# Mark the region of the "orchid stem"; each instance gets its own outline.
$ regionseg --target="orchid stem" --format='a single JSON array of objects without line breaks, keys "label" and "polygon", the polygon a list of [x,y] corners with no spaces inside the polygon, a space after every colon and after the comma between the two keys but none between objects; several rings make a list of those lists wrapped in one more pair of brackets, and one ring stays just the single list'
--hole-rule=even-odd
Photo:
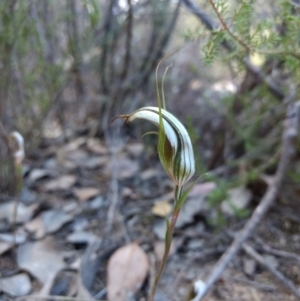
[{"label": "orchid stem", "polygon": [[[167,221],[167,227],[165,239],[165,248],[162,260],[160,264],[159,269],[155,277],[153,285],[152,284],[151,290],[148,301],[154,301],[154,298],[157,287],[165,268],[169,254],[172,242],[173,234],[175,228],[176,222],[180,212],[181,207],[177,208],[174,205],[174,210],[172,214],[171,221]],[[175,204],[179,199],[181,195],[181,191],[182,191],[181,187],[176,186],[174,198],[175,198]]]}]

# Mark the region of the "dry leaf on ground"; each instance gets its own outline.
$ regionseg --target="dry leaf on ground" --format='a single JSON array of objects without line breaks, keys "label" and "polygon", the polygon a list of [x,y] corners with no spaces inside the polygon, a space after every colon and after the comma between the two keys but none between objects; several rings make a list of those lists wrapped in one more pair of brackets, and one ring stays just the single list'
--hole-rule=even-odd
[{"label": "dry leaf on ground", "polygon": [[169,215],[172,211],[172,206],[169,202],[163,201],[165,202],[159,202],[155,204],[154,205],[151,210],[154,215],[161,217],[165,217],[169,216]]},{"label": "dry leaf on ground", "polygon": [[47,169],[37,169],[39,168],[31,170],[29,176],[28,175],[28,180],[32,183],[34,183],[39,180],[43,178],[48,177],[54,176],[55,172],[52,171]]},{"label": "dry leaf on ground", "polygon": [[107,268],[107,295],[109,301],[128,301],[133,294],[140,288],[144,281],[148,273],[149,269],[149,263],[148,258],[144,251],[139,247],[137,243],[131,243],[131,244],[124,246],[120,248],[110,257]]},{"label": "dry leaf on ground", "polygon": [[40,283],[45,284],[49,279],[53,279],[53,275],[56,275],[65,265],[63,258],[63,254],[61,254],[57,251],[55,247],[55,243],[53,237],[48,237],[41,241],[26,243],[18,247],[17,254],[17,258],[18,266],[22,269],[28,271],[32,275],[38,279]]},{"label": "dry leaf on ground", "polygon": [[188,199],[184,204],[179,215],[176,225],[176,228],[180,228],[184,226],[193,222],[194,218],[194,216],[201,212],[203,212],[207,210],[207,206],[205,202],[205,196],[204,196],[200,194],[196,198]]},{"label": "dry leaf on ground", "polygon": [[89,138],[87,142],[87,149],[95,154],[100,155],[104,155],[108,154],[108,150],[106,146],[103,145],[99,139],[93,138]]},{"label": "dry leaf on ground", "polygon": [[130,155],[136,158],[140,156],[144,151],[144,145],[143,143],[135,142],[136,143],[131,143],[126,145],[126,149]]},{"label": "dry leaf on ground", "polygon": [[28,234],[22,231],[23,230],[18,230],[18,232],[14,233],[0,233],[0,241],[11,243],[21,244],[25,242],[27,238]]},{"label": "dry leaf on ground", "polygon": [[109,157],[103,156],[101,157],[89,157],[84,160],[76,162],[76,164],[80,167],[90,169],[90,170],[98,168],[105,165],[109,159]]},{"label": "dry leaf on ground", "polygon": [[[34,205],[27,206],[21,203],[19,203],[17,207],[17,216],[16,220],[18,223],[22,223],[28,221],[32,216],[34,212],[38,205],[34,204]],[[5,203],[0,205],[0,220],[8,220],[10,223],[15,222],[14,219],[14,211],[16,207],[16,202],[11,201],[13,202]]]},{"label": "dry leaf on ground", "polygon": [[100,189],[92,187],[87,187],[83,188],[75,188],[73,191],[74,195],[77,197],[79,201],[87,201],[87,200],[95,197],[100,194]]},{"label": "dry leaf on ground", "polygon": [[64,175],[48,182],[44,185],[45,190],[48,191],[67,190],[71,188],[75,183],[77,179],[76,176],[72,175]]},{"label": "dry leaf on ground", "polygon": [[141,172],[140,175],[141,180],[146,181],[152,178],[156,177],[160,175],[160,170],[159,170],[156,168],[151,168],[147,169]]},{"label": "dry leaf on ground", "polygon": [[83,231],[79,231],[77,232],[71,233],[71,234],[67,236],[66,240],[71,243],[78,244],[87,243],[85,244],[90,244],[100,239],[94,234],[90,232]]},{"label": "dry leaf on ground", "polygon": [[85,144],[87,139],[86,137],[80,137],[76,138],[64,146],[63,149],[65,151],[72,151],[76,150]]},{"label": "dry leaf on ground", "polygon": [[32,288],[30,280],[27,274],[26,273],[22,273],[9,277],[5,278],[1,278],[0,287],[0,291],[2,291],[6,293],[12,297],[19,297],[27,295],[31,290]]},{"label": "dry leaf on ground", "polygon": [[53,210],[48,210],[39,215],[39,216],[26,224],[25,228],[29,231],[34,233],[34,238],[38,239],[42,238],[45,234],[53,233],[60,229],[63,225],[72,220],[73,217],[69,214],[68,214],[61,210],[51,209]]},{"label": "dry leaf on ground", "polygon": [[0,255],[1,255],[12,248],[13,247],[13,243],[12,242],[0,241]]},{"label": "dry leaf on ground", "polygon": [[132,160],[120,155],[120,157],[118,157],[117,162],[115,162],[109,161],[105,169],[104,173],[109,176],[112,174],[112,171],[115,167],[116,169],[115,164],[117,165],[118,172],[117,177],[118,175],[118,179],[126,179],[132,177],[138,173],[139,171],[139,164],[136,160]]}]

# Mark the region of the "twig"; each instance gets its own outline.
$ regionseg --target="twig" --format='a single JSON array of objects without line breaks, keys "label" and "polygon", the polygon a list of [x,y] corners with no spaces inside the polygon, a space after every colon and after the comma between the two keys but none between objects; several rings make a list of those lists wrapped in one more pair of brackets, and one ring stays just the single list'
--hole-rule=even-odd
[{"label": "twig", "polygon": [[282,181],[288,166],[295,152],[295,146],[298,130],[298,109],[299,105],[291,102],[288,107],[286,116],[285,127],[282,140],[282,151],[280,161],[273,181],[269,186],[266,193],[248,221],[240,233],[235,238],[233,242],[226,252],[222,256],[215,266],[206,282],[206,287],[201,294],[198,294],[192,301],[199,301],[205,296],[219,278],[229,263],[239,250],[244,242],[248,239],[273,203],[277,196],[282,183]]},{"label": "twig", "polygon": [[[24,301],[32,299],[41,300],[48,300],[50,299],[60,301],[90,301],[91,299],[82,298],[66,296],[52,295],[47,296],[33,295],[27,295],[29,296],[24,296],[16,298],[15,300],[19,301],[24,300]],[[102,300],[103,301],[108,301],[106,300]],[[102,301],[100,300],[98,300],[98,301]]]},{"label": "twig", "polygon": [[246,284],[255,288],[261,290],[269,292],[273,292],[277,290],[277,288],[275,286],[258,282],[247,279],[244,279],[236,277],[230,277],[229,280],[233,280],[232,281],[241,283]]},{"label": "twig", "polygon": [[299,264],[300,262],[300,256],[296,254],[289,252],[284,251],[275,249],[271,247],[262,241],[263,240],[257,237],[257,238],[254,239],[259,243],[262,250],[268,253],[273,255],[278,256],[289,259],[296,260]]},{"label": "twig", "polygon": [[130,67],[131,57],[131,44],[132,38],[133,18],[133,10],[131,0],[127,0],[128,10],[128,12],[126,30],[127,37],[126,38],[126,50],[124,58],[123,69],[120,76],[120,79],[123,80],[125,79],[128,73]]},{"label": "twig", "polygon": [[111,145],[112,155],[111,162],[112,160],[112,176],[110,186],[109,199],[110,197],[110,205],[107,214],[106,234],[107,233],[111,231],[114,220],[114,219],[119,202],[119,187],[118,176],[119,172],[118,163],[118,155],[119,149],[115,146],[117,145]]},{"label": "twig", "polygon": [[51,56],[51,52],[50,48],[46,35],[45,31],[41,23],[38,13],[36,5],[36,2],[33,2],[31,6],[31,14],[34,21],[36,25],[38,35],[42,48],[44,59],[48,61],[49,62],[48,58]]},{"label": "twig", "polygon": [[251,246],[246,243],[244,243],[242,247],[245,252],[250,256],[255,259],[258,263],[262,265],[270,271],[281,283],[299,299],[300,299],[300,292],[294,284],[288,279],[279,271],[271,265],[267,263],[263,256],[262,256],[254,250]]},{"label": "twig", "polygon": [[102,52],[100,60],[100,64],[101,76],[101,83],[104,94],[108,94],[109,92],[109,88],[107,83],[106,72],[107,60],[109,49],[110,44],[109,39],[110,37],[114,20],[113,11],[114,5],[115,7],[116,0],[111,0],[106,15],[106,17],[103,28],[104,33],[104,37],[102,43]]},{"label": "twig", "polygon": [[223,19],[218,10],[213,0],[209,0],[209,1],[215,12],[219,20],[223,27],[234,40],[235,40],[249,52],[250,51],[250,47],[246,44],[230,30],[226,23]]}]

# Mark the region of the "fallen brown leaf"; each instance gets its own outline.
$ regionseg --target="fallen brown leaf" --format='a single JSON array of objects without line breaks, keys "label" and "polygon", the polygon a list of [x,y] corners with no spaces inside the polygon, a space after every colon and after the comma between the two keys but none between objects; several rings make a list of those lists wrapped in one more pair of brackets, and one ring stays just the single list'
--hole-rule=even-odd
[{"label": "fallen brown leaf", "polygon": [[172,211],[172,206],[169,202],[165,201],[161,202],[155,203],[151,210],[154,215],[161,217],[167,217]]},{"label": "fallen brown leaf", "polygon": [[86,187],[84,188],[74,188],[73,192],[76,197],[77,197],[79,201],[87,201],[87,200],[92,198],[95,197],[100,194],[100,189],[91,187]]},{"label": "fallen brown leaf", "polygon": [[0,241],[0,255],[1,255],[12,248],[13,247],[13,243],[12,242]]},{"label": "fallen brown leaf", "polygon": [[130,155],[136,158],[140,156],[144,151],[144,144],[137,142],[133,143],[131,143],[126,145],[126,149]]},{"label": "fallen brown leaf", "polygon": [[131,243],[131,244],[124,246],[120,248],[110,257],[107,268],[107,296],[109,301],[128,301],[131,296],[140,288],[144,281],[148,273],[149,269],[149,263],[148,258],[144,251],[139,247],[137,243]]},{"label": "fallen brown leaf", "polygon": [[69,190],[67,189],[69,189],[74,185],[77,179],[76,176],[72,175],[66,175],[59,177],[50,181],[46,183],[44,187],[46,191]]},{"label": "fallen brown leaf", "polygon": [[89,138],[87,142],[87,149],[95,154],[100,155],[104,155],[108,154],[108,148],[103,145],[102,145],[100,140],[95,138]]}]

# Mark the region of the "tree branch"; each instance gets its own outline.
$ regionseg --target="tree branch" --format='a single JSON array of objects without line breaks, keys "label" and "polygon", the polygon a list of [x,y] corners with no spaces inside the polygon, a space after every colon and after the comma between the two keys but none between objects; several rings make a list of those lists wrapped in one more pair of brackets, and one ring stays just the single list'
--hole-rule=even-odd
[{"label": "tree branch", "polygon": [[250,51],[250,47],[246,44],[230,30],[226,23],[223,19],[218,10],[213,0],[209,0],[210,3],[218,18],[223,27],[234,40],[235,40],[243,47],[249,52]]}]

